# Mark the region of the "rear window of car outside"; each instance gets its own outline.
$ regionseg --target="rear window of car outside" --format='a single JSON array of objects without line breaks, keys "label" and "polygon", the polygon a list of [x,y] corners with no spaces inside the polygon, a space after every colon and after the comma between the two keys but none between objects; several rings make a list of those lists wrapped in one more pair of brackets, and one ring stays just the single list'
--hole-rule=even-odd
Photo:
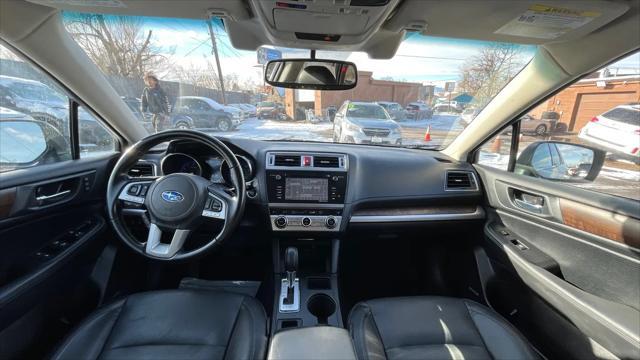
[{"label": "rear window of car outside", "polygon": [[625,108],[615,108],[603,114],[602,116],[612,120],[624,123],[631,125],[640,126],[640,110],[636,110]]}]

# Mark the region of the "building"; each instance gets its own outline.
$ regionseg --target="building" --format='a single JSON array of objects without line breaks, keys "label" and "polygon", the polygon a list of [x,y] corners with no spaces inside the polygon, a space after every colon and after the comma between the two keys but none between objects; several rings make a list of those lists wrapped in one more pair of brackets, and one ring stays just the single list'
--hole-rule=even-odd
[{"label": "building", "polygon": [[298,107],[309,108],[313,108],[316,115],[322,116],[327,107],[331,106],[340,107],[343,102],[347,100],[362,101],[392,101],[404,105],[421,99],[421,94],[424,94],[423,85],[420,83],[378,80],[372,78],[372,72],[358,71],[358,82],[356,87],[352,89],[343,91],[322,91],[318,90],[314,92],[313,101],[306,92],[294,91],[290,89],[285,93],[285,108],[287,115],[292,116]]},{"label": "building", "polygon": [[568,131],[577,132],[593,118],[616,106],[640,101],[640,75],[624,75],[626,76],[588,78],[581,80],[552,97],[530,112],[535,117],[539,118],[544,111],[555,111],[561,116],[559,121],[566,124]]}]

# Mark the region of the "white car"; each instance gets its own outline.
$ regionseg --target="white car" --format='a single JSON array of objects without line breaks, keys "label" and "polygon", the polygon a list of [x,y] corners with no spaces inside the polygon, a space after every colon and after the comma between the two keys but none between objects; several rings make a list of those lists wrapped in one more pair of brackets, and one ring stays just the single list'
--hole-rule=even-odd
[{"label": "white car", "polygon": [[620,105],[602,114],[592,118],[590,122],[581,129],[578,138],[605,148],[617,156],[637,162],[640,162],[640,104],[630,104],[628,105]]}]

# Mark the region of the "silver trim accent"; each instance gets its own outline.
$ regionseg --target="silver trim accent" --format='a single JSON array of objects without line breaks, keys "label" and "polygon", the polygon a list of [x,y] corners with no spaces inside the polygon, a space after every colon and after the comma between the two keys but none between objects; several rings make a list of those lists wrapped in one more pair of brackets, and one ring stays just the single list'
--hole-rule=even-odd
[{"label": "silver trim accent", "polygon": [[[344,172],[348,171],[348,155],[341,153],[334,153],[310,152],[312,153],[293,151],[271,151],[266,153],[266,170],[289,170],[312,171],[319,171],[330,172],[334,171]],[[312,166],[303,167],[301,162],[300,167],[290,166],[278,166],[274,165],[276,155],[293,155],[302,157],[303,156],[312,156]],[[317,167],[314,166],[314,161],[316,156],[336,156],[339,160],[339,167],[335,168]]]},{"label": "silver trim accent", "polygon": [[281,285],[279,299],[279,313],[291,313],[300,311],[300,299],[299,280],[300,279],[296,278],[293,285],[293,294],[294,298],[292,304],[284,304],[284,299],[286,298],[289,281],[284,277],[281,281]]},{"label": "silver trim accent", "polygon": [[475,211],[471,213],[443,213],[431,214],[409,215],[383,215],[379,216],[375,215],[361,215],[352,216],[349,222],[352,223],[375,223],[398,222],[419,222],[430,221],[453,220],[460,220],[483,219],[485,216],[485,212],[481,207],[477,207]]},{"label": "silver trim accent", "polygon": [[337,204],[315,203],[269,203],[269,208],[293,208],[314,209],[318,208],[323,209],[343,209],[345,204]]},{"label": "silver trim accent", "polygon": [[[451,169],[445,171],[444,185],[444,190],[447,191],[479,191],[479,186],[477,178],[474,172],[469,170],[463,170]],[[453,189],[449,189],[447,186],[449,172],[450,173],[453,172],[466,173],[471,174],[472,179],[475,186],[474,188],[465,188],[459,189],[460,188]]]},{"label": "silver trim accent", "polygon": [[[283,215],[280,214],[276,215],[270,215],[271,226],[273,231],[284,232],[339,232],[342,221],[342,216],[326,215]],[[287,222],[286,226],[282,228],[277,227],[275,224],[275,220],[282,217],[285,218]],[[332,217],[336,223],[334,227],[326,227],[326,219]],[[307,218],[311,221],[309,225],[303,225],[301,220]]]},{"label": "silver trim accent", "polygon": [[167,158],[177,155],[182,155],[187,157],[191,159],[198,165],[199,173],[195,175],[202,176],[203,170],[201,165],[199,161],[192,156],[184,153],[171,153],[166,155],[161,159],[160,164],[160,169],[163,175],[167,175],[164,170],[163,166]]},{"label": "silver trim accent", "polygon": [[211,218],[226,220],[226,211],[227,205],[225,200],[209,192],[208,196],[211,197],[216,200],[220,201],[222,204],[222,208],[221,210],[217,212],[212,210],[207,209],[203,209],[202,216],[206,217]]},{"label": "silver trim accent", "polygon": [[36,197],[37,202],[38,201],[41,201],[53,199],[66,195],[71,193],[71,190],[65,190],[54,194],[48,195],[43,195]]},{"label": "silver trim accent", "polygon": [[190,233],[190,230],[183,230],[179,229],[175,230],[174,234],[170,243],[168,244],[161,243],[162,231],[156,224],[151,223],[145,249],[146,253],[157,257],[166,258],[171,258],[181,249],[186,239]]}]

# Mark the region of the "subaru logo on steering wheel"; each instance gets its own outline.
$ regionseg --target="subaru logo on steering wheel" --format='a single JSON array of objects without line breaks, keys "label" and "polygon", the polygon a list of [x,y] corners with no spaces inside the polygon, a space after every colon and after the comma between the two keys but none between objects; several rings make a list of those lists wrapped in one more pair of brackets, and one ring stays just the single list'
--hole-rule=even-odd
[{"label": "subaru logo on steering wheel", "polygon": [[161,195],[163,200],[167,201],[168,202],[178,202],[183,201],[184,197],[180,192],[174,191],[163,191]]}]

